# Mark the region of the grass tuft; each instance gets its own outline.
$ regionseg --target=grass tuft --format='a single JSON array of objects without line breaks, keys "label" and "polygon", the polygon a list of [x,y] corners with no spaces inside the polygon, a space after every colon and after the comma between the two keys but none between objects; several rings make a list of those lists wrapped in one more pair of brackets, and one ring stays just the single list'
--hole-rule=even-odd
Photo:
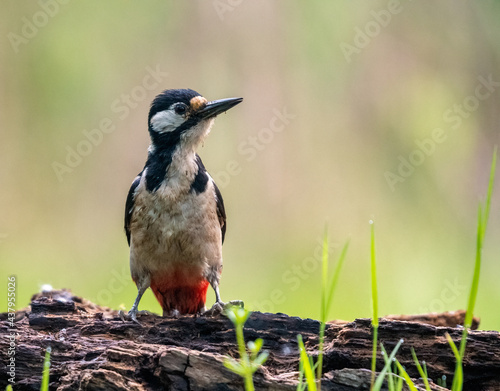
[{"label": "grass tuft", "polygon": [[391,364],[395,361],[395,356],[401,345],[404,341],[401,338],[389,356],[387,356],[387,353],[383,345],[381,343],[381,348],[383,359],[384,357],[385,364],[371,388],[372,391],[378,391],[381,389],[385,375],[388,374],[388,385],[390,391],[396,391],[395,385],[393,379],[393,375],[391,369]]},{"label": "grass tuft", "polygon": [[[311,390],[310,385],[311,380],[315,384],[314,389],[321,389],[321,382],[323,363],[324,344],[326,323],[328,318],[333,299],[334,294],[349,245],[349,241],[346,242],[339,256],[333,275],[328,284],[329,278],[329,273],[328,269],[329,259],[329,250],[328,232],[325,230],[322,247],[322,291],[321,302],[320,323],[318,353],[318,358],[315,364],[312,357],[308,355],[303,344],[301,348],[302,339],[300,335],[299,346],[301,357],[299,369],[299,383],[297,387],[298,391],[304,390],[306,386]],[[311,367],[311,372],[308,371]],[[306,382],[303,381],[305,377]]]},{"label": "grass tuft", "polygon": [[456,358],[456,365],[455,372],[452,384],[452,391],[461,391],[463,386],[463,359],[465,355],[466,344],[467,340],[468,330],[472,325],[474,309],[477,297],[482,259],[482,249],[489,216],[492,195],[494,183],[497,155],[497,148],[495,145],[491,166],[487,194],[484,204],[480,203],[478,210],[478,217],[476,241],[476,254],[473,277],[464,322],[464,326],[459,348],[457,353],[455,352],[457,349],[451,337],[447,338]]},{"label": "grass tuft", "polygon": [[236,338],[240,357],[239,360],[227,356],[224,362],[224,366],[244,379],[245,391],[254,391],[253,375],[264,363],[268,357],[268,351],[261,351],[263,344],[263,340],[259,338],[253,342],[249,342],[246,348],[245,344],[243,330],[244,325],[250,315],[250,311],[236,306],[226,309],[226,314],[235,327]]},{"label": "grass tuft", "polygon": [[418,360],[415,351],[413,347],[411,347],[411,353],[416,366],[419,373],[425,385],[426,391],[431,391],[431,389],[429,383],[427,373],[425,365],[425,361],[423,364],[424,364],[424,368],[422,368],[422,366]]}]

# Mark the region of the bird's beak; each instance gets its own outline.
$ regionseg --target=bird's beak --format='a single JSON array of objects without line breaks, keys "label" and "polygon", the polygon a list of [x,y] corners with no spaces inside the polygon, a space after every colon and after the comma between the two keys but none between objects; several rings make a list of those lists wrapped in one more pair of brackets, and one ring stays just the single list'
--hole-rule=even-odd
[{"label": "bird's beak", "polygon": [[205,107],[198,111],[197,115],[201,116],[201,118],[206,119],[214,117],[221,113],[222,113],[242,102],[243,98],[230,98],[212,101],[208,102]]}]

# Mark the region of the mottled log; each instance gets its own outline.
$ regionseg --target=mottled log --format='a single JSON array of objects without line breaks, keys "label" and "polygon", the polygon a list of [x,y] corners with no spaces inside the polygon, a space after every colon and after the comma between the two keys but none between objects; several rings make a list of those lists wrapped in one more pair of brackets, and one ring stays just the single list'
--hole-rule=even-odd
[{"label": "mottled log", "polygon": [[[28,308],[17,313],[14,328],[8,323],[7,314],[0,314],[0,390],[8,384],[9,376],[7,372],[9,336],[13,329],[17,332],[15,360],[16,364],[15,390],[37,390],[40,386],[44,351],[50,346],[52,350],[50,374],[50,390],[243,390],[242,379],[222,366],[225,355],[237,357],[234,328],[230,321],[224,317],[184,316],[177,318],[164,318],[155,314],[140,316],[141,325],[122,321],[115,310],[99,306],[63,290],[34,295]],[[413,317],[392,316],[380,321],[379,339],[389,351],[401,338],[405,340],[397,356],[414,380],[419,376],[411,357],[410,348],[414,348],[420,360],[425,360],[430,378],[435,379],[445,375],[450,385],[455,366],[455,360],[444,334],[449,333],[458,344],[463,331],[457,324],[463,322],[464,313],[459,311],[451,313],[420,315]],[[245,326],[246,341],[264,338],[264,347],[270,354],[265,366],[254,375],[256,390],[296,390],[298,375],[297,335],[301,333],[310,354],[317,354],[319,322],[280,314],[253,312]],[[322,389],[348,391],[369,389],[372,345],[372,331],[369,319],[358,319],[353,322],[331,322],[327,325]],[[465,383],[464,390],[500,390],[500,334],[493,331],[470,331],[464,363]],[[381,370],[384,360],[379,356],[376,370]],[[432,383],[432,390],[442,389]]]}]

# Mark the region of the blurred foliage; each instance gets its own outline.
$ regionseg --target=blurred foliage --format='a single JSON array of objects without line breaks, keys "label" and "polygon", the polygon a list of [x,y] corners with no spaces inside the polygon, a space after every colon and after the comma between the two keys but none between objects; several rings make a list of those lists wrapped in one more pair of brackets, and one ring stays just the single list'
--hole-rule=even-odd
[{"label": "blurred foliage", "polygon": [[[376,220],[380,314],[452,310],[465,307],[474,264],[476,206],[486,186],[493,146],[499,143],[500,93],[496,84],[481,88],[479,77],[500,82],[499,1],[339,2],[210,1],[137,3],[54,0],[23,2],[7,0],[0,16],[0,159],[0,255],[2,276],[17,275],[19,308],[44,284],[72,289],[74,293],[112,307],[131,306],[136,292],[128,270],[128,250],[122,223],[125,198],[132,179],[143,167],[149,140],[146,127],[148,105],[157,93],[166,88],[193,88],[211,99],[243,95],[245,103],[219,118],[200,155],[220,186],[226,203],[229,227],[224,248],[225,265],[221,287],[222,299],[243,299],[251,310],[279,311],[318,319],[320,311],[321,235],[326,222],[329,227],[335,259],[344,240],[351,238],[350,249],[330,316],[345,319],[370,316],[370,219]],[[500,329],[498,276],[500,272],[500,189],[494,192],[476,311],[485,329]],[[65,165],[69,149],[83,149],[88,132],[96,137],[88,152],[70,171],[57,175],[53,162]],[[410,174],[391,187],[386,177],[410,158],[423,158]],[[441,137],[425,155],[416,144],[432,137],[435,128],[442,129]],[[161,312],[150,291],[141,302],[141,308]],[[152,69],[160,81],[152,88],[141,87]],[[107,118],[114,131],[94,133]],[[245,276],[261,273],[258,290]],[[0,306],[5,310],[6,296],[0,295]],[[276,112],[293,115],[283,121]],[[474,100],[478,87],[484,98]],[[275,131],[264,131],[275,124]]]}]

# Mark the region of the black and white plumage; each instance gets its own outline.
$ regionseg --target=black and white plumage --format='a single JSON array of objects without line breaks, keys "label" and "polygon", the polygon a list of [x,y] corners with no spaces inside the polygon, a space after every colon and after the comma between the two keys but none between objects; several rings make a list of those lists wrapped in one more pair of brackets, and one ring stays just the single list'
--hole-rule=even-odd
[{"label": "black and white plumage", "polygon": [[162,307],[164,315],[202,312],[205,307],[207,287],[211,285],[216,295],[216,305],[222,306],[218,287],[222,268],[222,246],[226,230],[226,216],[222,196],[215,183],[206,170],[196,150],[210,131],[216,116],[241,102],[243,98],[231,98],[209,102],[195,91],[189,89],[165,90],[152,101],[148,119],[148,125],[151,141],[147,161],[143,169],[133,182],[126,201],[125,214],[125,229],[130,248],[130,265],[132,277],[138,288],[138,295],[128,316],[135,321],[140,299],[147,288],[151,287]]}]

